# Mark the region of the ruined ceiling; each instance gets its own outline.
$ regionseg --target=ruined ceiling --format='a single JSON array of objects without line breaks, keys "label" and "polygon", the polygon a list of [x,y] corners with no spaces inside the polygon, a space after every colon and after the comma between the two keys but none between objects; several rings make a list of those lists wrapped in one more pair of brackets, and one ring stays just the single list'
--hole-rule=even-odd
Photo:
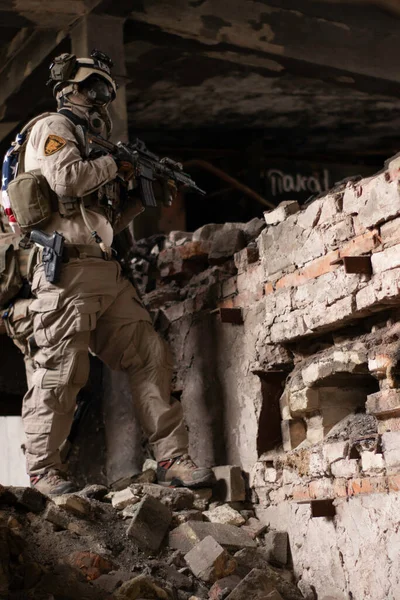
[{"label": "ruined ceiling", "polygon": [[69,47],[68,32],[78,19],[91,11],[125,19],[125,47],[128,82],[127,89],[130,129],[150,135],[161,130],[166,144],[188,146],[205,141],[213,130],[214,143],[231,147],[237,138],[250,144],[254,135],[263,137],[265,151],[285,156],[326,154],[341,158],[386,156],[398,150],[398,130],[400,126],[400,74],[397,64],[400,41],[399,21],[395,2],[391,0],[372,1],[256,0],[171,0],[163,2],[156,0],[74,0],[70,1],[0,0],[0,75],[0,137],[4,138],[32,113],[52,107],[51,93],[43,88],[50,56]]}]

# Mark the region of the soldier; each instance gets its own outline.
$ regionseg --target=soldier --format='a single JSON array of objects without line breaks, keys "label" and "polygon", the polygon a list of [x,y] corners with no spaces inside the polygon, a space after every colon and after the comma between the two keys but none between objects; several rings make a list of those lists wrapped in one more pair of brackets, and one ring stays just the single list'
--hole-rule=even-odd
[{"label": "soldier", "polygon": [[167,345],[154,330],[149,316],[131,283],[122,275],[119,263],[112,258],[111,247],[114,233],[122,230],[142,208],[140,201],[122,199],[117,192],[116,178],[131,179],[133,175],[131,164],[119,162],[109,155],[90,157],[88,152],[87,131],[109,137],[111,130],[111,121],[107,108],[116,96],[116,85],[110,73],[111,61],[103,53],[95,52],[88,58],[77,58],[71,54],[57,57],[51,67],[51,77],[58,108],[56,113],[40,117],[30,130],[24,157],[24,171],[40,171],[54,194],[53,211],[47,224],[40,228],[46,233],[60,232],[65,238],[65,255],[59,283],[47,282],[39,248],[32,278],[32,292],[35,298],[30,305],[37,349],[34,355],[35,367],[23,405],[23,420],[26,437],[26,458],[32,486],[46,494],[59,494],[74,491],[75,487],[64,475],[59,450],[69,433],[75,409],[77,392],[86,384],[89,371],[88,349],[114,370],[123,370],[128,373],[133,397],[141,423],[158,463],[157,475],[159,484],[198,487],[212,484],[213,476],[211,469],[198,468],[188,455],[188,439],[180,402],[169,397],[172,367]]}]

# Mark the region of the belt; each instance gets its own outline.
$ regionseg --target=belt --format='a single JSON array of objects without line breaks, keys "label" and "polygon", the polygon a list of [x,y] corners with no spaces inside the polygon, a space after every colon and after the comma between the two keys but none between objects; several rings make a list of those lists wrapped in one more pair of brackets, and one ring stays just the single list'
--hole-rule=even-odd
[{"label": "belt", "polygon": [[107,260],[107,256],[101,249],[99,246],[89,245],[76,245],[64,244],[64,256],[66,260],[73,258],[82,258],[80,259],[89,258],[101,258]]}]

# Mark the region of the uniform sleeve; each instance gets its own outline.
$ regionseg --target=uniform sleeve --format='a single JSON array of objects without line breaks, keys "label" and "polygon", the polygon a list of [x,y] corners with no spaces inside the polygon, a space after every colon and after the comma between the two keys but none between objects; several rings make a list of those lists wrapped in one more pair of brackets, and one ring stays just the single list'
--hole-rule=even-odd
[{"label": "uniform sleeve", "polygon": [[36,131],[32,131],[32,142],[37,153],[37,158],[42,172],[52,189],[58,196],[82,197],[91,193],[104,184],[114,179],[118,169],[114,159],[110,156],[104,156],[91,160],[84,160],[81,155],[78,144],[73,132],[66,121],[60,118],[51,118],[37,124]]}]

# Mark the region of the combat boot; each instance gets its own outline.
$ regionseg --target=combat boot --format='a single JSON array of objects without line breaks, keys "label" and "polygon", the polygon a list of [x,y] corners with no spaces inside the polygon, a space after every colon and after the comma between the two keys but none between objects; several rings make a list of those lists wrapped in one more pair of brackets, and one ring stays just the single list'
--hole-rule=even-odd
[{"label": "combat boot", "polygon": [[44,473],[36,476],[30,476],[31,486],[45,495],[51,496],[52,495],[60,495],[77,491],[76,486],[70,481],[66,480],[62,473],[54,468]]},{"label": "combat boot", "polygon": [[159,461],[157,465],[157,479],[159,484],[164,486],[193,488],[208,487],[212,486],[215,481],[215,477],[213,471],[208,468],[199,468],[192,460],[189,455],[185,454],[174,458]]}]

